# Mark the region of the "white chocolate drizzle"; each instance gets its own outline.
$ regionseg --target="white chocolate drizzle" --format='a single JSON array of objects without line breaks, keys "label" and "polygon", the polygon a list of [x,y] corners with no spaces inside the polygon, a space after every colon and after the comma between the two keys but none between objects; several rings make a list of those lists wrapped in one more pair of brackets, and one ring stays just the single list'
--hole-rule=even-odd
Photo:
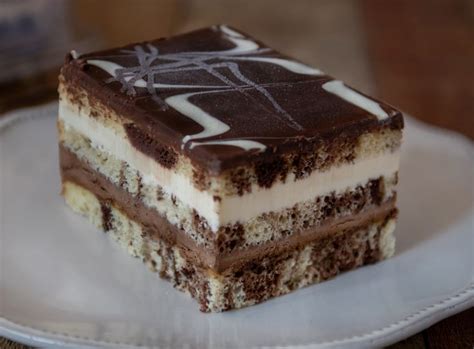
[{"label": "white chocolate drizzle", "polygon": [[[230,49],[219,51],[185,52],[166,54],[159,54],[158,48],[150,44],[134,46],[134,50],[121,50],[124,54],[135,56],[140,65],[131,67],[125,67],[110,61],[98,59],[90,59],[86,62],[103,70],[113,77],[106,82],[119,81],[122,85],[122,91],[132,95],[136,94],[135,88],[146,88],[155,102],[164,110],[171,107],[201,125],[204,129],[196,134],[184,136],[182,140],[183,149],[188,143],[190,149],[202,145],[226,145],[239,147],[245,150],[256,149],[264,151],[267,146],[257,141],[243,139],[224,139],[195,142],[194,140],[218,136],[223,134],[230,130],[230,126],[188,101],[191,96],[226,91],[234,91],[240,93],[266,110],[270,110],[279,121],[296,130],[303,130],[302,126],[287,113],[271,95],[265,87],[250,80],[241,72],[237,61],[247,61],[262,62],[279,66],[298,74],[313,75],[324,75],[321,71],[295,61],[281,58],[262,56],[255,56],[271,50],[266,48],[260,48],[256,42],[225,26],[213,27],[222,33],[226,39],[232,42],[236,46]],[[222,83],[222,85],[201,85],[163,84],[156,81],[160,74],[199,71],[204,70]],[[156,91],[161,89],[169,90],[176,89],[196,89],[200,91],[174,95],[163,100]],[[221,73],[222,69],[227,69],[240,84],[233,81]],[[255,94],[248,94],[249,89],[256,90],[262,98],[255,97]],[[157,59],[165,62],[160,64],[153,64]],[[214,62],[208,64],[209,59]]]},{"label": "white chocolate drizzle", "polygon": [[221,51],[221,53],[232,54],[241,53],[245,53],[253,51],[258,49],[258,44],[252,40],[246,38],[239,33],[223,25],[219,27],[219,28],[222,33],[226,34],[228,40],[232,41],[235,45],[235,47],[231,49],[225,51]]},{"label": "white chocolate drizzle", "polygon": [[76,50],[71,50],[70,53],[71,57],[75,60],[76,59],[78,59],[79,55]]},{"label": "white chocolate drizzle", "polygon": [[198,139],[210,137],[222,134],[228,131],[230,127],[218,119],[212,116],[197,106],[187,100],[192,96],[201,93],[199,92],[196,93],[191,93],[176,95],[165,99],[166,103],[179,112],[187,116],[202,126],[205,129],[199,133],[192,135],[188,135],[183,138],[183,145],[189,141],[194,139]]},{"label": "white chocolate drizzle", "polygon": [[381,107],[378,103],[366,97],[346,86],[342,81],[336,80],[332,80],[322,85],[322,88],[328,92],[333,94],[361,108],[376,116],[378,120],[382,120],[388,118],[389,116]]},{"label": "white chocolate drizzle", "polygon": [[213,28],[219,30],[225,34],[229,37],[234,38],[244,38],[244,36],[240,33],[230,28],[225,25],[222,25],[218,26],[214,26]]},{"label": "white chocolate drizzle", "polygon": [[[87,60],[87,63],[94,66],[100,68],[109,74],[115,77],[118,74],[115,72],[125,69],[125,67],[113,62],[101,60]],[[156,89],[179,89],[188,88],[193,89],[197,88],[204,89],[208,88],[213,90],[218,89],[227,89],[227,86],[200,85],[189,85],[152,83],[152,87]],[[145,80],[141,79],[136,79],[132,82],[134,87],[146,88],[148,84]],[[133,76],[125,76],[124,79],[127,83],[133,79]]]},{"label": "white chocolate drizzle", "polygon": [[321,70],[311,67],[299,62],[295,61],[286,60],[286,59],[267,57],[234,57],[231,59],[236,60],[249,61],[270,63],[276,65],[280,66],[294,73],[301,74],[318,76],[325,75]]},{"label": "white chocolate drizzle", "polygon": [[250,140],[244,140],[240,139],[238,140],[221,140],[201,142],[190,142],[190,144],[189,148],[192,149],[197,146],[204,145],[230,145],[234,146],[239,147],[245,150],[257,149],[263,152],[266,148],[266,146],[259,142],[254,141]]}]

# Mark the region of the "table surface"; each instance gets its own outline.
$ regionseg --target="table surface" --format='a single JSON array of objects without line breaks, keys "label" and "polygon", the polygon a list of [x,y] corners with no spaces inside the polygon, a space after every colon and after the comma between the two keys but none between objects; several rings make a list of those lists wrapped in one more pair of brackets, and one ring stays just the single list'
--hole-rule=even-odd
[{"label": "table surface", "polygon": [[[320,67],[364,90],[387,101],[424,121],[460,132],[474,140],[474,84],[474,72],[472,65],[474,58],[474,1],[466,0],[402,0],[390,1],[366,0],[339,2],[300,0],[301,7],[289,13],[283,3],[261,0],[257,5],[250,0],[235,0],[233,11],[225,11],[225,6],[218,0],[209,0],[204,4],[197,0],[184,2],[178,0],[158,2],[167,20],[161,21],[159,27],[138,26],[139,30],[124,33],[115,22],[106,23],[105,30],[98,27],[106,43],[115,44],[145,37],[144,33],[160,36],[213,23],[227,22],[243,28],[279,48],[289,47],[286,51]],[[474,348],[474,307],[444,320],[409,338],[393,345],[389,348]],[[0,116],[8,110],[43,103],[57,98],[56,89],[58,70],[54,69],[30,78],[0,85]],[[108,18],[96,15],[101,12],[97,7],[106,6],[111,0],[100,2],[82,0],[75,3],[74,10],[88,22],[104,25]],[[259,16],[246,15],[242,23],[243,14],[251,4],[263,9],[271,3],[274,9],[273,19],[262,27]],[[138,13],[141,19],[153,10],[157,10],[157,1],[143,1]],[[0,337],[0,348],[28,348]],[[116,9],[115,17],[129,12],[130,4],[124,0]],[[308,50],[304,36],[309,30],[318,50]],[[344,56],[347,52],[351,58],[350,62],[333,60],[335,55]],[[331,40],[323,40],[328,36],[338,38],[339,44],[336,48]],[[338,21],[324,20],[336,16]],[[195,13],[191,17],[183,15],[187,13]],[[294,37],[303,37],[298,42]]]}]

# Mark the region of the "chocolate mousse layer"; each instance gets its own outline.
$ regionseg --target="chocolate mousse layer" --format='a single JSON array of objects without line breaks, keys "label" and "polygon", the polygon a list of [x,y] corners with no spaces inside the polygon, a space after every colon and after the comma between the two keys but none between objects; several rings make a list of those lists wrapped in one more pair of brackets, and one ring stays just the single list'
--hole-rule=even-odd
[{"label": "chocolate mousse layer", "polygon": [[92,168],[64,146],[59,145],[61,173],[63,181],[68,181],[78,184],[93,193],[102,202],[104,220],[103,224],[104,230],[108,231],[107,212],[107,206],[112,205],[122,211],[132,220],[137,222],[143,226],[144,230],[150,237],[164,240],[167,244],[179,246],[188,260],[197,265],[219,272],[230,268],[234,269],[253,260],[257,261],[266,256],[277,255],[303,246],[311,242],[328,237],[335,232],[342,230],[348,230],[369,224],[370,222],[396,216],[395,198],[390,199],[374,209],[337,220],[333,219],[326,220],[323,225],[305,230],[298,234],[294,234],[283,240],[274,241],[240,250],[235,250],[230,253],[224,253],[219,250],[220,239],[216,239],[209,249],[199,245],[183,232],[153,209],[146,206],[139,196],[133,196],[128,192],[109,181],[105,176]]}]

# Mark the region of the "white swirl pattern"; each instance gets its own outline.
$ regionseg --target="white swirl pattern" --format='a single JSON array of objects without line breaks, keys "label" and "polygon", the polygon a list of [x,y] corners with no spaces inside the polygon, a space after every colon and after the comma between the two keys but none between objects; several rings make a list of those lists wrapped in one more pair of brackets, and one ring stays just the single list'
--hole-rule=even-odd
[{"label": "white swirl pattern", "polygon": [[328,92],[333,94],[361,108],[374,115],[380,120],[388,118],[389,116],[382,108],[378,103],[368,98],[348,87],[341,81],[337,80],[332,80],[322,85],[322,88]]},{"label": "white swirl pattern", "polygon": [[[124,53],[135,55],[141,66],[136,67],[124,67],[116,63],[105,60],[90,59],[86,62],[103,70],[113,77],[113,81],[120,81],[124,91],[130,94],[135,94],[135,88],[147,88],[157,102],[164,108],[169,106],[203,126],[203,131],[192,135],[186,135],[182,141],[182,147],[189,143],[190,149],[202,145],[224,145],[240,147],[245,150],[257,149],[262,152],[267,146],[257,141],[242,139],[223,139],[195,142],[189,141],[222,135],[230,129],[228,125],[190,102],[189,98],[195,95],[223,91],[237,91],[249,97],[247,89],[252,88],[256,90],[271,103],[280,120],[296,130],[302,130],[301,126],[278,104],[264,87],[255,83],[244,76],[240,71],[238,64],[231,61],[246,61],[263,62],[280,66],[294,73],[317,76],[324,75],[321,71],[295,61],[281,58],[248,56],[268,52],[266,48],[260,49],[256,42],[225,26],[214,27],[236,46],[230,50],[202,52],[188,52],[159,55],[157,47],[147,44],[148,52],[141,46],[135,46],[135,50],[123,50]],[[155,75],[160,73],[204,70],[224,83],[221,85],[188,85],[155,83]],[[175,95],[167,98],[163,102],[155,92],[160,89],[198,89],[202,91]],[[217,71],[216,68],[226,68],[245,85],[236,84]],[[157,59],[173,62],[156,65],[150,65]],[[223,62],[207,64],[206,60],[217,59]],[[146,76],[147,82],[142,78]]]}]

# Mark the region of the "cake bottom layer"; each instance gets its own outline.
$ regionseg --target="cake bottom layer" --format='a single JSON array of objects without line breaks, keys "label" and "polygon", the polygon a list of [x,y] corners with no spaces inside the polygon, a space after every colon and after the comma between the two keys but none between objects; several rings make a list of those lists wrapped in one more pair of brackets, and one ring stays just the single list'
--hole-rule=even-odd
[{"label": "cake bottom layer", "polygon": [[342,272],[387,258],[393,254],[395,241],[393,234],[395,223],[396,209],[381,219],[374,220],[357,227],[346,229],[286,252],[262,258],[259,262],[253,261],[235,268],[230,268],[219,273],[197,266],[186,259],[187,252],[184,247],[170,244],[154,236],[150,236],[139,223],[129,218],[115,202],[99,200],[92,192],[66,179],[63,183],[63,194],[67,203],[74,211],[87,217],[96,226],[109,234],[133,256],[141,259],[153,271],[158,272],[160,276],[171,281],[174,287],[189,294],[199,302],[201,311],[207,312],[211,311],[216,312],[239,308],[258,303],[270,298],[288,293],[299,288],[331,278]]}]

